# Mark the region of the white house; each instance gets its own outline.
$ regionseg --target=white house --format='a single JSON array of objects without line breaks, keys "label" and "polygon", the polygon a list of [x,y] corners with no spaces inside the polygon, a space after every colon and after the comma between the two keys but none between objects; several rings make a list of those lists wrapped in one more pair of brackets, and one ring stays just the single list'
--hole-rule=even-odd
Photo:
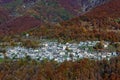
[{"label": "white house", "polygon": [[60,55],[63,56],[65,55],[65,52],[60,52]]}]

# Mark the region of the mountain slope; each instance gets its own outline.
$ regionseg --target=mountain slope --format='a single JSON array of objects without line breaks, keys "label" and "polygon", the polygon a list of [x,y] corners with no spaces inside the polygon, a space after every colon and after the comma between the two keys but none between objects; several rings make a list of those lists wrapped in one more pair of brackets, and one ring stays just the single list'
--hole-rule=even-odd
[{"label": "mountain slope", "polygon": [[73,17],[73,14],[69,13],[71,12],[66,11],[66,9],[60,5],[57,1],[58,0],[45,0],[41,1],[37,1],[39,2],[34,6],[31,8],[27,10],[25,14],[29,14],[32,15],[37,18],[41,20],[52,22],[57,22],[65,20],[67,20]]},{"label": "mountain slope", "polygon": [[[120,8],[120,1],[116,0],[113,0],[109,2],[97,7],[93,9],[87,13],[79,17],[71,19],[71,20],[61,22],[61,23],[55,25],[49,24],[47,25],[43,25],[43,26],[33,30],[34,31],[30,31],[33,36],[44,36],[48,38],[53,38],[67,40],[79,40],[77,41],[84,40],[102,40],[111,41],[115,42],[120,41],[120,14],[119,16]],[[49,26],[48,28],[45,26]]]},{"label": "mountain slope", "polygon": [[110,0],[73,0],[75,1],[71,0],[58,0],[61,5],[71,12],[75,14],[79,15],[87,11],[88,11],[93,8],[108,1]]},{"label": "mountain slope", "polygon": [[6,21],[10,19],[10,17],[8,11],[7,11],[4,9],[0,7],[0,24],[1,24]]},{"label": "mountain slope", "polygon": [[113,17],[117,18],[120,17],[120,1],[118,0],[111,0],[111,1],[107,3],[97,7],[94,9],[85,14],[86,16],[91,17]]},{"label": "mountain slope", "polygon": [[41,22],[33,17],[27,16],[20,16],[22,17],[18,17],[9,21],[7,21],[4,23],[0,25],[0,31],[1,35],[0,33],[1,36],[3,34],[4,36],[4,34],[7,35],[19,33],[29,30],[29,29],[37,27],[41,25]]},{"label": "mountain slope", "polygon": [[87,11],[88,11],[93,8],[110,0],[73,0],[75,1],[71,0],[1,0],[1,4],[3,8],[4,7],[8,9],[10,11],[11,15],[15,16],[19,16],[23,15],[29,11],[29,12],[32,11],[31,14],[32,15],[36,15],[34,16],[44,20],[45,19],[49,21],[51,21],[49,20],[53,21],[57,22],[55,21],[67,20],[74,17],[79,15]]},{"label": "mountain slope", "polygon": [[[66,20],[68,20],[85,12],[90,10],[90,9],[106,2],[110,0],[85,0],[87,1],[81,0],[63,0],[65,1],[61,0],[0,0],[0,6],[6,9],[8,11],[4,13],[7,13],[4,18],[5,18],[5,20],[1,18],[2,19],[1,21],[0,28],[0,32],[5,33],[3,34],[15,33],[15,31],[15,30],[20,29],[17,33],[20,32],[22,32],[28,29],[28,30],[34,27],[40,26],[42,24],[40,23],[49,22],[60,22]],[[29,20],[32,25],[26,25],[29,23]],[[23,21],[23,23],[18,22],[20,21]],[[9,19],[5,17],[10,17]],[[3,13],[2,11],[0,14]],[[27,19],[28,21],[26,21]],[[2,16],[3,18],[3,15]],[[27,16],[29,17],[26,17]]]}]

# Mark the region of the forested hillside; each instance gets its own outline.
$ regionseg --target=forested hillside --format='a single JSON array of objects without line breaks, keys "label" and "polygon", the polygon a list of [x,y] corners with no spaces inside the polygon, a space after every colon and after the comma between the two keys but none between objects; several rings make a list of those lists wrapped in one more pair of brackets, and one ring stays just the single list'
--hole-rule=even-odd
[{"label": "forested hillside", "polygon": [[[88,11],[94,7],[95,7],[108,1],[110,0],[85,0],[87,1],[81,0],[74,0],[74,2],[71,0],[64,0],[66,1],[60,0],[0,0],[0,13],[1,11],[0,20],[0,32],[1,34],[5,34],[20,33],[30,29],[33,28],[40,26],[41,24],[48,23],[52,24],[58,22],[62,22],[71,19],[84,13]],[[33,25],[28,25],[28,22],[32,24]],[[20,20],[24,22],[21,24]],[[19,30],[16,33],[16,31],[18,28]],[[39,21],[39,25],[38,23]]]},{"label": "forested hillside", "polygon": [[19,80],[17,79],[24,80],[120,80],[120,57],[115,57],[117,58],[113,58],[109,61],[105,60],[99,61],[97,61],[86,59],[79,60],[75,62],[70,61],[66,61],[62,63],[58,63],[53,61],[47,61],[37,62],[28,58],[19,60],[20,61],[13,62],[15,61],[6,61],[0,64],[0,79],[3,80]]},{"label": "forested hillside", "polygon": [[66,39],[70,40],[73,39],[80,41],[78,40],[105,40],[110,41],[108,40],[113,41],[120,41],[120,29],[119,31],[120,27],[120,21],[119,17],[120,17],[119,13],[120,9],[119,11],[120,4],[119,6],[120,1],[116,0],[114,0],[100,6],[99,6],[85,14],[79,17],[71,19],[71,20],[66,21],[56,24],[57,25],[51,24],[47,24],[42,26],[35,30],[35,28],[33,31],[29,31],[31,32],[31,35],[42,36],[47,36],[49,38],[58,38],[67,40]]}]

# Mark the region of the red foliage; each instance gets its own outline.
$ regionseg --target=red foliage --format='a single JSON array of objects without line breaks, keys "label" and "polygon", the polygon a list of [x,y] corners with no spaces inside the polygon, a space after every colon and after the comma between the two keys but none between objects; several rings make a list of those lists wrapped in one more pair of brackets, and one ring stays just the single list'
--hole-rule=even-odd
[{"label": "red foliage", "polygon": [[0,33],[6,34],[10,35],[8,34],[11,34],[23,32],[35,27],[37,27],[42,23],[40,21],[35,19],[35,18],[27,16],[24,16],[20,17],[7,21],[4,23],[0,25]]},{"label": "red foliage", "polygon": [[7,11],[4,9],[0,7],[0,25],[3,21],[4,22],[10,19],[10,17],[8,11]]},{"label": "red foliage", "polygon": [[108,17],[116,18],[120,17],[120,0],[113,0],[109,1],[109,2],[97,7],[94,9],[85,14],[86,16],[90,17],[94,17],[95,19],[95,17],[99,18]]},{"label": "red foliage", "polygon": [[115,58],[111,58],[109,61],[105,60],[98,61],[86,59],[82,59],[74,62],[70,61],[66,61],[62,63],[58,63],[53,61],[44,61],[40,62],[40,63],[33,60],[28,60],[30,61],[25,60],[11,61],[6,62],[2,62],[0,65],[0,80],[17,80],[15,79],[24,80],[120,80],[120,58],[119,56]]}]

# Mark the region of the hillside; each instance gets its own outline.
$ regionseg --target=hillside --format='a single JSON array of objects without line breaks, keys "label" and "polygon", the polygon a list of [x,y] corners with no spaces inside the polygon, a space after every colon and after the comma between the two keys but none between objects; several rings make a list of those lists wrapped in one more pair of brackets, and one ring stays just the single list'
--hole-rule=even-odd
[{"label": "hillside", "polygon": [[58,0],[59,3],[66,9],[76,15],[79,15],[84,13],[90,10],[95,7],[100,5],[101,4],[105,4],[103,3],[110,1],[108,0],[73,0],[75,1],[71,0]]},{"label": "hillside", "polygon": [[1,24],[6,21],[10,19],[10,17],[8,11],[0,7],[0,24]]},{"label": "hillside", "polygon": [[24,12],[26,13],[24,14],[28,14],[34,16],[36,18],[41,20],[42,21],[57,22],[65,20],[68,20],[74,16],[76,16],[70,13],[71,12],[66,11],[66,9],[60,5],[57,1],[58,0],[44,0],[42,1],[38,1],[38,3],[37,3],[32,7]]},{"label": "hillside", "polygon": [[[64,0],[66,1],[60,0],[1,0],[0,3],[0,5],[3,9],[1,13],[3,18],[1,18],[0,31],[0,32],[4,34],[15,33],[14,30],[16,30],[19,26],[19,29],[17,33],[20,32],[22,32],[28,29],[28,30],[34,27],[41,26],[37,24],[36,23],[36,21],[40,23],[52,23],[61,22],[65,20],[68,20],[75,17],[76,16],[80,15],[80,14],[85,12],[92,8],[104,3],[109,0],[92,0],[94,1],[88,0],[87,1],[81,0],[74,0],[74,4],[72,0]],[[24,19],[25,16],[29,16],[28,21],[28,22],[26,21]],[[32,22],[30,23],[35,25],[28,26],[27,22],[28,23],[30,21],[31,21]],[[22,16],[22,19],[23,23],[20,23],[21,19]],[[17,25],[16,22],[17,20],[17,23],[20,22]],[[29,19],[29,18],[33,18],[30,20]],[[36,24],[38,26],[35,26]],[[5,13],[4,15],[2,14]],[[9,17],[10,19],[7,18]],[[35,20],[35,24],[34,22]],[[4,25],[4,29],[3,27]]]},{"label": "hillside", "polygon": [[[111,1],[107,3],[97,7],[93,9],[87,13],[79,17],[71,19],[72,20],[65,21],[55,25],[51,24],[43,25],[43,26],[36,29],[37,30],[30,31],[31,35],[38,36],[46,36],[48,38],[53,38],[67,40],[79,40],[77,41],[83,40],[81,41],[88,40],[99,40],[116,41],[120,41],[120,20],[119,16],[120,17],[119,13],[120,9],[119,11],[120,4],[119,6],[120,1],[116,0],[112,1]],[[48,28],[45,26],[49,26]],[[111,6],[112,4],[112,8]]]},{"label": "hillside", "polygon": [[0,65],[0,79],[3,80],[19,80],[17,79],[24,80],[120,80],[120,72],[119,74],[120,68],[120,57],[115,57],[117,58],[113,58],[108,61],[108,60],[97,61],[85,59],[82,59],[75,62],[70,61],[66,61],[62,63],[58,63],[54,61],[45,61],[45,60],[40,62],[34,61],[36,60],[30,60],[32,59],[26,58],[25,60],[21,59],[18,61],[12,61],[2,62]]},{"label": "hillside", "polygon": [[0,31],[1,35],[4,34],[9,34],[7,35],[11,34],[23,32],[32,28],[37,27],[41,25],[41,21],[42,23],[50,21],[51,22],[56,22],[64,20],[66,20],[70,19],[71,16],[71,19],[73,15],[68,12],[55,1],[57,0],[53,0],[49,1],[45,0],[40,1],[38,0],[38,3],[33,0],[5,0],[7,1],[1,0],[0,3],[1,3],[0,6],[1,6],[0,13],[1,11],[0,16]]},{"label": "hillside", "polygon": [[75,1],[71,0],[1,0],[0,3],[1,5],[0,6],[4,7],[4,8],[8,9],[12,16],[18,16],[25,15],[26,13],[31,15],[35,17],[40,18],[42,20],[46,20],[52,22],[57,22],[63,20],[69,20],[69,19],[79,15],[87,11],[88,11],[93,8],[110,0],[85,0],[87,1],[81,0],[73,0]]},{"label": "hillside", "polygon": [[97,7],[93,9],[87,13],[85,15],[89,17],[94,17],[95,18],[96,17],[98,18],[101,17],[99,18],[104,17],[117,18],[119,18],[120,17],[119,13],[120,15],[120,4],[119,6],[120,2],[119,0],[112,0],[107,3]]},{"label": "hillside", "polygon": [[41,22],[33,17],[27,16],[20,16],[22,17],[18,17],[14,19],[7,21],[4,23],[0,25],[0,34],[3,35],[1,34],[5,35],[4,34],[6,35],[15,34],[13,33],[17,34],[28,30],[32,28],[37,27],[41,25]]}]

